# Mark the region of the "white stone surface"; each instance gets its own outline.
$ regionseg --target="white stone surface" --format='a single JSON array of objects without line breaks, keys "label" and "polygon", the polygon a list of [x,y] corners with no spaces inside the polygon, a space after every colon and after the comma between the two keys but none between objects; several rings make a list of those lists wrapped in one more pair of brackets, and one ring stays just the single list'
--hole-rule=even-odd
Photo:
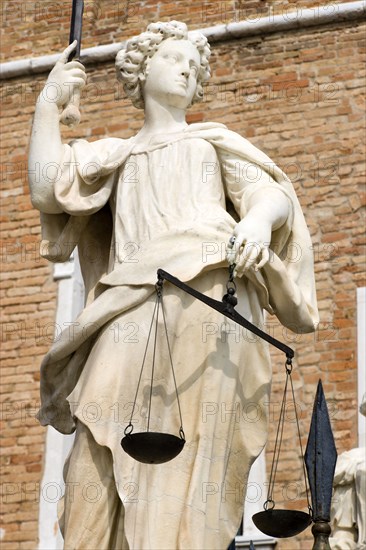
[{"label": "white stone surface", "polygon": [[357,288],[357,344],[358,352],[357,354],[358,374],[357,378],[358,382],[358,403],[359,407],[358,422],[358,439],[360,447],[366,447],[366,404],[364,400],[364,397],[366,393],[366,287]]},{"label": "white stone surface", "polygon": [[[331,513],[332,525],[332,535],[330,542],[332,550],[366,550],[366,447],[360,447],[343,453],[338,456],[334,479],[334,492],[332,500],[332,509]],[[361,406],[362,414],[365,415],[366,393]]]},{"label": "white stone surface", "polygon": [[[63,539],[58,527],[57,506],[59,500],[64,493],[63,467],[67,456],[71,449],[74,439],[74,435],[64,435],[55,430],[52,426],[48,426],[46,435],[44,465],[41,485],[39,511],[39,550],[61,550],[63,546]],[[59,334],[61,327],[65,328],[68,323],[73,322],[84,306],[84,292],[77,252],[77,249],[68,262],[54,264],[54,279],[58,281],[57,311],[55,320],[57,328],[55,332],[55,337]]]}]

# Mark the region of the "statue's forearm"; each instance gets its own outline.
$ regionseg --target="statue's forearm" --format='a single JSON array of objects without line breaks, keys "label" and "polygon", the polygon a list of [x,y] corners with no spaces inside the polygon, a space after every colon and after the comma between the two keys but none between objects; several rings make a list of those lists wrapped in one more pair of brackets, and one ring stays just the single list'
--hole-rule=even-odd
[{"label": "statue's forearm", "polygon": [[290,212],[290,208],[289,201],[285,194],[279,189],[271,188],[267,187],[259,190],[254,193],[250,199],[248,207],[248,215],[257,217],[258,221],[262,220],[264,223],[268,223],[272,226],[272,232],[282,226],[286,221]]},{"label": "statue's forearm", "polygon": [[32,203],[34,207],[45,213],[59,213],[62,211],[55,200],[54,193],[54,183],[59,175],[63,151],[63,147],[61,139],[59,123],[59,110],[56,104],[46,99],[44,89],[37,103],[34,118],[30,143],[28,167],[28,178],[30,187]]}]

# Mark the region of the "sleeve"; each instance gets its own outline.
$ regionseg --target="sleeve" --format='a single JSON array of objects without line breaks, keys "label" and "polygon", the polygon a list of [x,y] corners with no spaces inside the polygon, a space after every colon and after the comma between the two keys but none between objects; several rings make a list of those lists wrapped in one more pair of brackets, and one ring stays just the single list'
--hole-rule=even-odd
[{"label": "sleeve", "polygon": [[61,161],[59,174],[54,186],[55,199],[64,213],[58,214],[41,214],[42,237],[41,250],[41,255],[50,261],[57,262],[67,261],[93,215],[102,210],[108,202],[119,174],[118,170],[125,158],[120,154],[122,140],[110,139],[105,139],[92,143],[83,140],[77,140],[68,145],[63,145],[63,157]]},{"label": "sleeve", "polygon": [[118,172],[118,168],[121,163],[113,160],[114,156],[105,151],[110,140],[101,140],[100,142],[90,143],[84,140],[78,140],[69,145],[64,145],[64,153],[61,165],[61,171],[54,188],[56,201],[65,213],[72,215],[84,216],[93,214],[102,208],[109,200]]},{"label": "sleeve", "polygon": [[237,157],[225,151],[220,153],[220,163],[225,185],[225,192],[227,197],[231,202],[240,219],[244,218],[249,209],[252,198],[258,190],[265,188],[274,188],[284,194],[288,200],[289,208],[289,214],[285,223],[272,234],[271,249],[278,253],[283,249],[290,235],[294,217],[294,206],[290,195],[284,187],[278,185],[270,171],[270,167],[266,168],[248,160]]},{"label": "sleeve", "polygon": [[238,215],[243,218],[248,210],[251,198],[258,189],[265,187],[274,187],[282,191],[288,199],[290,207],[289,215],[285,223],[272,234],[270,246],[270,259],[264,267],[257,272],[253,269],[248,271],[247,277],[257,289],[260,302],[263,308],[276,316],[282,324],[297,333],[314,332],[319,321],[316,299],[312,245],[308,228],[305,221],[301,207],[291,182],[272,160],[248,142],[230,132],[225,132],[226,144],[218,149],[218,153],[227,196],[233,204]]}]

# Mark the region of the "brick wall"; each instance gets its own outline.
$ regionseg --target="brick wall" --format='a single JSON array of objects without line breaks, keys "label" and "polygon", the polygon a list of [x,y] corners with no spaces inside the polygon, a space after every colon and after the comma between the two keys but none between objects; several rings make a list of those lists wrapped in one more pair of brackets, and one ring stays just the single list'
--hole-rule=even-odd
[{"label": "brick wall", "polygon": [[[1,417],[0,422],[2,435],[1,448],[2,527],[4,535],[1,545],[4,550],[12,548],[36,548],[38,533],[38,515],[39,485],[43,463],[44,439],[45,431],[34,418],[39,401],[39,365],[52,340],[56,293],[56,286],[53,280],[51,267],[39,257],[40,226],[38,214],[32,209],[29,198],[26,173],[26,152],[34,106],[15,93],[5,99],[3,95],[1,104],[3,112],[1,149],[2,159],[1,194],[1,295],[2,317],[1,348]],[[15,85],[26,84],[24,79]]]},{"label": "brick wall", "polygon": [[[85,6],[83,28],[83,48],[122,41],[145,28],[147,22],[170,19],[185,21],[191,29],[243,20],[254,21],[261,16],[279,15],[285,18],[293,17],[294,12],[300,14],[304,8],[313,8],[315,18],[317,17],[319,8],[323,3],[316,0],[300,0],[295,3],[290,0],[192,0],[163,1],[149,0],[142,2],[138,0],[85,0]],[[69,25],[72,4],[71,0],[4,0],[1,5],[1,16],[4,32],[1,55],[3,60],[18,59],[35,55],[46,55],[52,52],[56,53],[64,47],[69,35]],[[339,1],[326,2],[329,12],[337,12]]]},{"label": "brick wall", "polygon": [[[316,264],[316,277],[321,323],[316,334],[296,336],[278,326],[276,319],[269,319],[267,325],[279,338],[296,347],[295,392],[305,444],[317,381],[321,376],[329,406],[338,453],[357,445],[356,288],[364,285],[363,212],[364,190],[360,187],[364,159],[361,147],[364,125],[362,100],[364,27],[356,23],[342,24],[219,43],[213,46],[211,82],[207,85],[205,102],[191,109],[188,121],[219,121],[248,138],[271,157],[292,177],[312,235]],[[40,236],[38,215],[30,205],[26,174],[27,147],[36,98],[45,80],[45,74],[10,80],[4,83],[1,92],[1,106],[3,111],[1,151],[2,155],[2,302],[3,318],[1,387],[3,407],[2,416],[2,507],[3,549],[35,548],[37,544],[38,490],[42,470],[45,433],[34,418],[39,392],[39,363],[51,343],[56,301],[56,287],[52,277],[52,268],[37,255]],[[222,23],[226,17],[235,18],[240,14],[239,3],[165,2],[129,2],[129,20],[124,23],[114,17],[119,2],[87,2],[84,47],[122,40],[145,27],[145,21],[172,17],[192,23],[196,27]],[[83,92],[81,125],[74,131],[64,130],[64,139],[81,136],[94,140],[104,136],[129,137],[140,127],[143,114],[131,107],[115,81],[113,63],[105,63],[87,67],[89,81]],[[56,2],[42,4],[50,9],[47,17],[38,20],[35,11],[31,16],[31,3],[3,2],[4,27],[12,31],[5,36],[3,55],[7,60],[58,52],[67,42],[69,13],[61,13]],[[288,506],[303,509],[305,505],[293,416],[290,411],[286,425],[275,501],[279,507]],[[268,462],[271,458],[284,376],[283,359],[274,353],[274,370]],[[309,530],[299,538],[280,541],[279,548],[291,550],[311,548],[311,536]],[[288,8],[289,2],[246,2],[246,10],[278,9],[280,5]],[[16,5],[27,6],[27,15],[14,9]],[[297,7],[315,5],[308,2],[296,2]],[[38,2],[32,4],[34,9],[44,10]]]}]

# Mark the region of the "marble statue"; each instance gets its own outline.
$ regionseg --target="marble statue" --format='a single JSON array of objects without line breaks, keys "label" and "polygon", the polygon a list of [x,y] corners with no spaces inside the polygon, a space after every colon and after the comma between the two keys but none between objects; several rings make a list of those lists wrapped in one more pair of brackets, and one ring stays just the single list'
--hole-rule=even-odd
[{"label": "marble statue", "polygon": [[[203,98],[203,85],[209,77],[209,44],[200,32],[188,32],[184,22],[151,23],[145,32],[129,41],[116,58],[117,76],[135,107],[145,110],[145,121],[140,131],[128,139],[108,138],[90,142],[80,138],[67,145],[60,140],[59,113],[86,81],[84,68],[78,61],[66,61],[75,44],[68,46],[51,72],[36,107],[29,156],[30,168],[39,163],[41,179],[30,173],[31,202],[41,213],[42,233],[41,254],[52,261],[65,261],[77,245],[87,294],[86,306],[75,324],[66,328],[44,359],[41,370],[41,407],[38,420],[66,434],[76,430],[75,444],[65,466],[66,493],[60,508],[60,524],[67,548],[132,549],[227,549],[241,522],[249,468],[266,443],[271,370],[267,345],[168,283],[164,284],[164,300],[186,438],[185,448],[174,460],[157,466],[136,462],[119,445],[130,415],[155,300],[156,270],[162,268],[200,291],[221,301],[228,278],[228,261],[234,262],[240,313],[259,326],[263,326],[263,309],[275,315],[283,325],[299,333],[314,331],[318,318],[314,286],[313,261],[309,233],[291,181],[267,156],[242,137],[218,123],[186,124],[186,108]],[[179,428],[177,405],[164,349],[157,367],[153,397],[151,429],[176,434]],[[135,431],[144,431],[150,381],[150,372],[143,379],[133,419]]]},{"label": "marble statue", "polygon": [[[366,450],[364,446],[344,452],[338,456],[334,479],[334,491],[332,501],[331,515],[332,523],[332,536],[329,540],[332,550],[366,550]],[[361,414],[366,415],[366,395],[365,393],[360,409]]]}]

